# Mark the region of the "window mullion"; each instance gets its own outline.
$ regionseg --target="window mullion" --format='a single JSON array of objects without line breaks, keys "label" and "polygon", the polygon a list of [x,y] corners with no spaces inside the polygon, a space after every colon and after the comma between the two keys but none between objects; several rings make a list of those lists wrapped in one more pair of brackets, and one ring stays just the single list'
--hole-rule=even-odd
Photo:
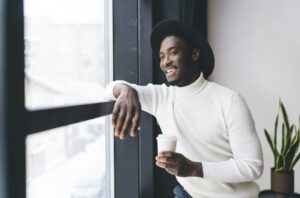
[{"label": "window mullion", "polygon": [[74,106],[42,110],[30,111],[27,112],[28,116],[27,117],[27,125],[28,123],[26,135],[33,133],[50,129],[66,125],[72,124],[83,121],[91,119],[110,114],[113,108],[114,102],[103,102],[105,103],[100,103]]}]

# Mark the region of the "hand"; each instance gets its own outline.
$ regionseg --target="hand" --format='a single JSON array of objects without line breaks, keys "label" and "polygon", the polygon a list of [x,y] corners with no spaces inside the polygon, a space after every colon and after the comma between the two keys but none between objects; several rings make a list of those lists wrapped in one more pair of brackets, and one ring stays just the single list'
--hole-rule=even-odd
[{"label": "hand", "polygon": [[123,84],[119,84],[114,87],[114,95],[116,96],[117,100],[116,100],[112,114],[112,125],[114,129],[114,135],[122,140],[125,139],[127,129],[129,128],[129,124],[132,123],[131,126],[130,134],[133,138],[137,133],[140,128],[139,126],[141,110],[141,106],[139,100],[138,95],[135,89],[134,89],[129,86]]},{"label": "hand", "polygon": [[156,158],[156,165],[167,170],[170,173],[176,176],[184,177],[193,176],[203,177],[203,172],[201,163],[194,162],[186,158],[186,157],[179,153],[171,152],[167,151],[169,152],[160,152]]}]

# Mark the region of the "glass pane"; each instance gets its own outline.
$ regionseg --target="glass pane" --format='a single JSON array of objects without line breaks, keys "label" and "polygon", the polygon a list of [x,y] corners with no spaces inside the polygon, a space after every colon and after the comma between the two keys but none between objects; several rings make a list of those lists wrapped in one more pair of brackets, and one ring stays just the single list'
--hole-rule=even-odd
[{"label": "glass pane", "polygon": [[108,77],[108,45],[109,41],[108,34],[109,21],[108,8],[108,0],[24,0],[25,46],[25,93],[26,107],[30,109],[45,108],[75,104],[98,102],[103,100],[103,89]]},{"label": "glass pane", "polygon": [[105,117],[96,119],[51,130],[27,136],[26,141],[26,172],[27,198],[106,198],[108,194],[106,188],[109,171],[106,171],[106,159],[109,152],[106,148],[106,138],[105,127]]}]

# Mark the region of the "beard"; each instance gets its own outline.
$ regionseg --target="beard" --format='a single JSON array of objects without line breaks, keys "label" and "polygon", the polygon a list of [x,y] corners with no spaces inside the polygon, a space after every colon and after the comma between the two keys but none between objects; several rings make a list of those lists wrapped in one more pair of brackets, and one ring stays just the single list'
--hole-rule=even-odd
[{"label": "beard", "polygon": [[176,79],[174,80],[168,81],[168,85],[172,86],[176,86],[180,81],[180,79]]}]

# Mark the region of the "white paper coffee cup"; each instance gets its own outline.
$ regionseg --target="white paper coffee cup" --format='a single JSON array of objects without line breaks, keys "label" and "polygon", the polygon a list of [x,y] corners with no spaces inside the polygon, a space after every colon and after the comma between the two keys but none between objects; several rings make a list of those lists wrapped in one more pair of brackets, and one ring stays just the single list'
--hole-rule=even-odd
[{"label": "white paper coffee cup", "polygon": [[161,134],[159,135],[158,135],[156,139],[157,139],[157,147],[158,153],[164,151],[171,151],[175,152],[176,149],[177,137],[175,136],[165,134]]}]

